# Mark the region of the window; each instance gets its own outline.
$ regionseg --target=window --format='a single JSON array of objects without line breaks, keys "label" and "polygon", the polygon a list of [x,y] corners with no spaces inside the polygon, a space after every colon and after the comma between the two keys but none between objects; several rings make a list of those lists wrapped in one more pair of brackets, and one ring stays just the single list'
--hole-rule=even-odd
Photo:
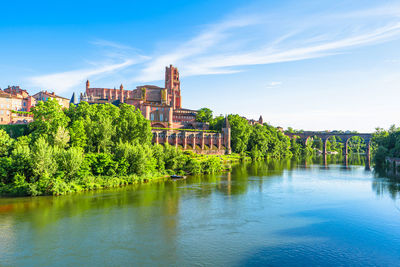
[{"label": "window", "polygon": [[26,102],[25,103],[24,101],[23,106],[26,106]]},{"label": "window", "polygon": [[151,121],[154,121],[154,114],[151,114]]},{"label": "window", "polygon": [[163,121],[163,114],[160,114],[160,121]]},{"label": "window", "polygon": [[0,115],[3,115],[4,113],[4,111],[2,109],[0,112]]}]

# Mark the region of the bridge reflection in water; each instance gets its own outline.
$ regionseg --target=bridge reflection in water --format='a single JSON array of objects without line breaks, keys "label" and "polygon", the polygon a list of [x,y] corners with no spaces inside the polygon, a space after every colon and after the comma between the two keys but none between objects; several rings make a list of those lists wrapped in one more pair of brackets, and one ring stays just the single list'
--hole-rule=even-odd
[{"label": "bridge reflection in water", "polygon": [[328,132],[308,131],[304,131],[300,133],[284,133],[291,138],[300,138],[306,147],[311,139],[312,141],[314,137],[320,138],[322,142],[322,154],[324,162],[324,165],[327,169],[328,165],[327,140],[332,137],[339,137],[342,141],[344,145],[343,150],[343,158],[344,156],[343,163],[347,168],[349,164],[348,150],[348,146],[349,140],[353,137],[359,137],[363,139],[365,143],[366,147],[365,156],[365,166],[366,170],[370,170],[371,166],[371,162],[370,149],[371,144],[372,134],[368,133],[344,133]]},{"label": "bridge reflection in water", "polygon": [[310,167],[315,164],[320,164],[324,169],[329,169],[329,165],[333,164],[337,165],[338,164],[342,165],[344,169],[351,169],[350,165],[364,165],[367,171],[371,170],[371,161],[369,156],[362,154],[358,154],[354,153],[349,155],[339,155],[335,154],[329,155],[328,154],[303,158],[304,162],[304,167],[306,168]]}]

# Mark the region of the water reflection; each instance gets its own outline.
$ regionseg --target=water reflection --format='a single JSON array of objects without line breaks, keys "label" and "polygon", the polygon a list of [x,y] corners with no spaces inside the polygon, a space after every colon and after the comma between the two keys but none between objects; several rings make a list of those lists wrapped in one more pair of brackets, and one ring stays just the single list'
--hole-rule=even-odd
[{"label": "water reflection", "polygon": [[[231,172],[220,174],[192,176],[184,180],[173,181],[169,180],[126,187],[120,189],[81,193],[60,197],[51,197],[0,199],[0,265],[58,265],[60,257],[65,265],[181,265],[245,265],[258,264],[279,265],[303,263],[320,265],[330,259],[329,264],[352,265],[357,259],[359,264],[366,263],[373,250],[380,253],[373,262],[379,266],[379,261],[393,264],[395,259],[400,259],[397,249],[400,245],[399,211],[393,211],[393,200],[398,200],[400,187],[398,180],[377,175],[365,170],[366,160],[362,154],[349,157],[338,155],[329,155],[323,157],[283,160],[270,160],[234,165]],[[376,240],[380,240],[385,244],[376,249]]]}]

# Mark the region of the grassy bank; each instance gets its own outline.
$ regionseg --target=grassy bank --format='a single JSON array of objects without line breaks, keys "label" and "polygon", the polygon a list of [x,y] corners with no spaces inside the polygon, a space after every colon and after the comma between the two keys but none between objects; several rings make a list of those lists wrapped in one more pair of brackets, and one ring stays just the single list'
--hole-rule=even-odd
[{"label": "grassy bank", "polygon": [[5,197],[31,196],[48,195],[63,195],[71,193],[119,187],[130,185],[132,184],[145,183],[169,177],[169,175],[158,173],[153,174],[143,175],[142,176],[132,175],[118,177],[116,176],[89,176],[78,180],[70,181],[69,182],[62,179],[49,179],[41,182],[41,184],[35,183],[28,183],[21,179],[18,183],[0,185],[0,196]]}]

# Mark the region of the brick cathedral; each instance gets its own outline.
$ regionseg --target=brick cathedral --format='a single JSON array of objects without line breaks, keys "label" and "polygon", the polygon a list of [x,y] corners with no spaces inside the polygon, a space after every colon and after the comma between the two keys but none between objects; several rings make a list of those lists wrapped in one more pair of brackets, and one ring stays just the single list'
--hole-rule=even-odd
[{"label": "brick cathedral", "polygon": [[207,129],[208,125],[201,123],[195,121],[197,112],[198,111],[189,109],[182,108],[181,87],[180,89],[179,70],[175,67],[171,65],[165,69],[165,86],[164,88],[153,85],[148,85],[138,86],[132,90],[125,90],[122,84],[119,89],[101,88],[91,88],[89,80],[86,83],[86,92],[80,96],[80,101],[85,101],[91,104],[98,103],[111,103],[115,104],[124,103],[135,106],[138,109],[140,109],[144,117],[151,121],[151,127],[171,128],[202,129]]}]

